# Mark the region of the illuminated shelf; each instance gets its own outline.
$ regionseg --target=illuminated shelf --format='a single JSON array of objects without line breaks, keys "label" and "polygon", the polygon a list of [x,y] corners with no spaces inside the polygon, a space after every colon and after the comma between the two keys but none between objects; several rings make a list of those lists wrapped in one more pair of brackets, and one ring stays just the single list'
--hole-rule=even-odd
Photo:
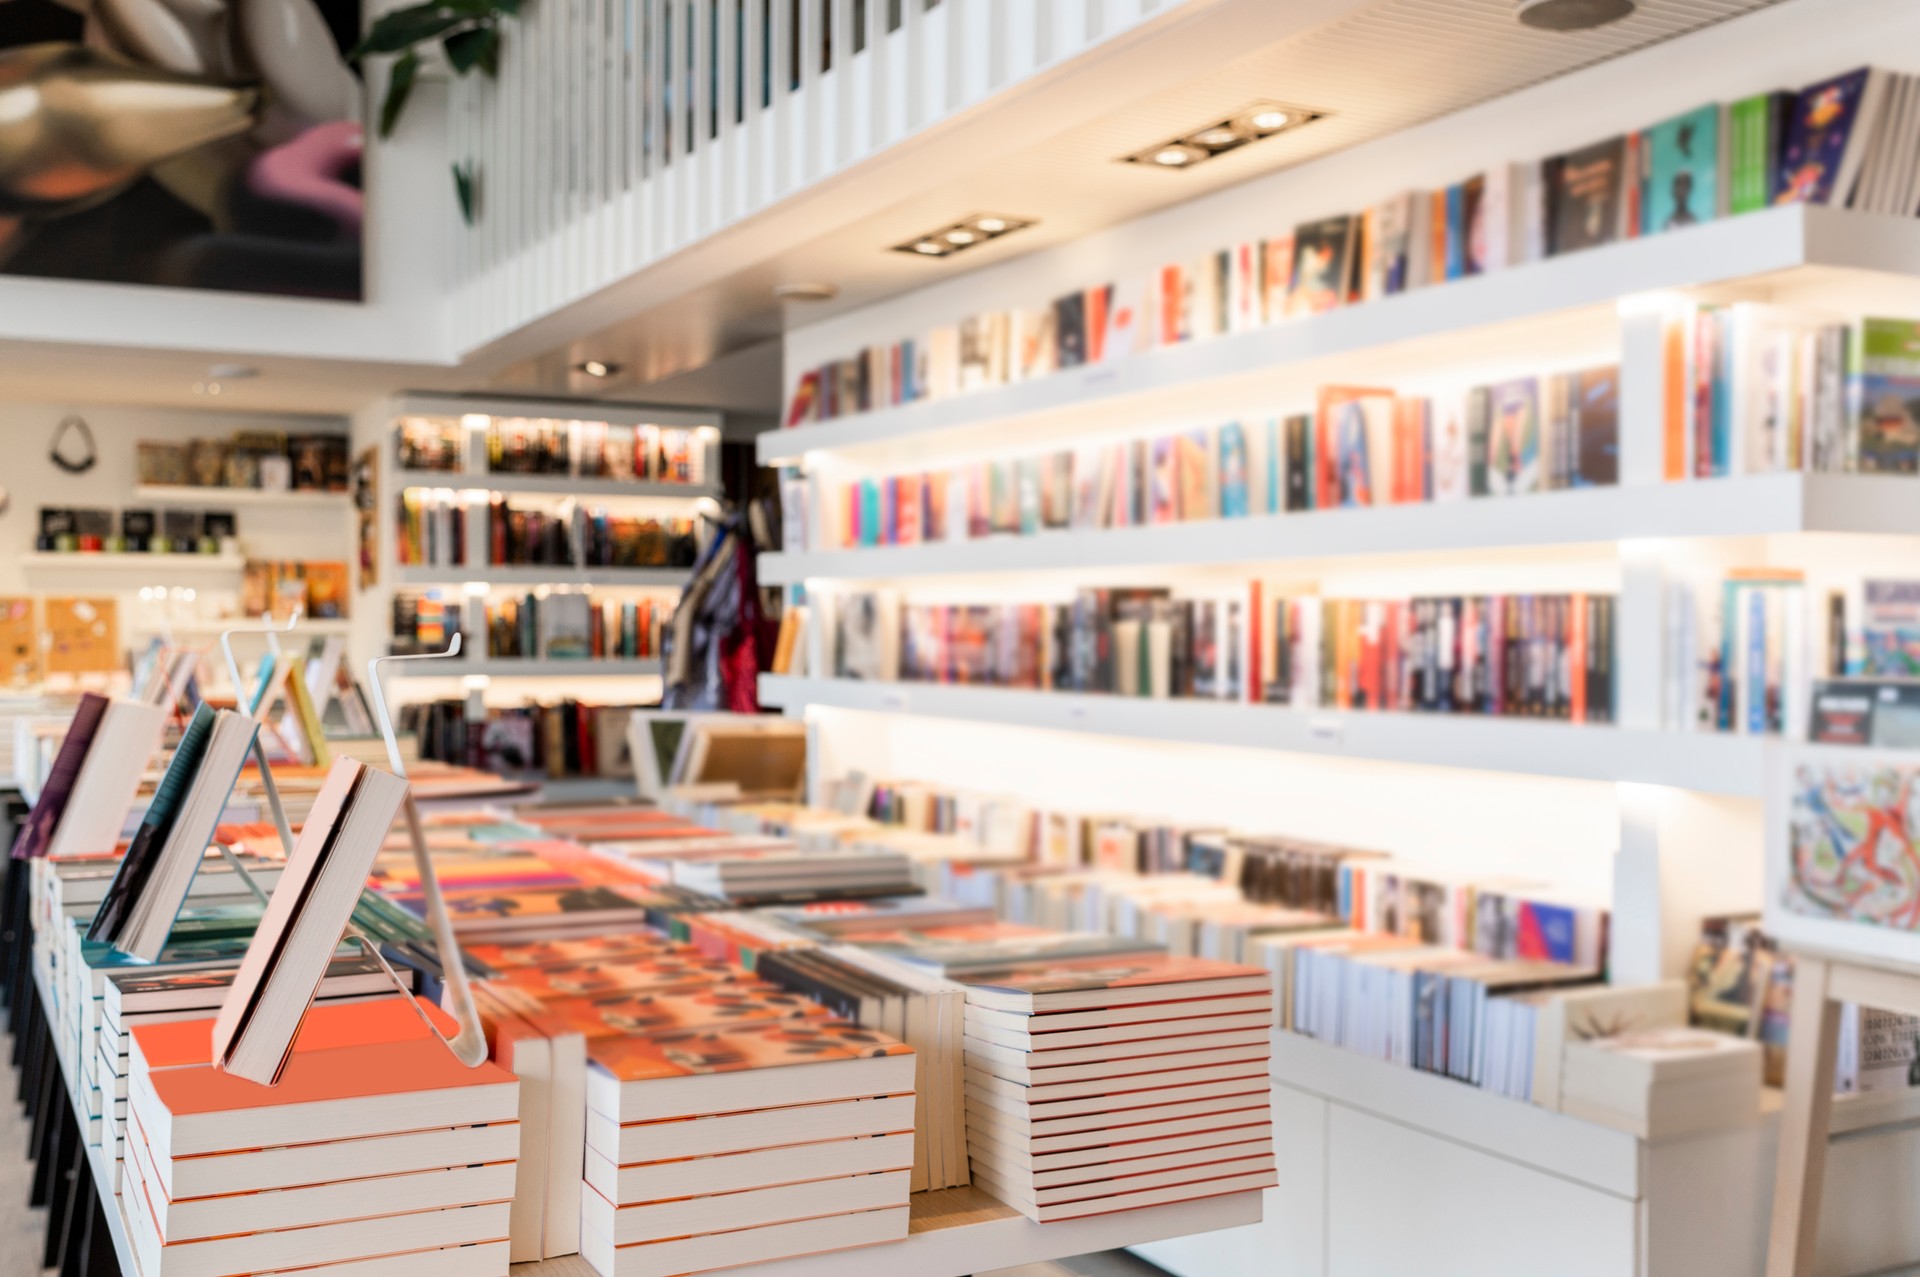
[{"label": "illuminated shelf", "polygon": [[1305,560],[1603,542],[1655,537],[1729,537],[1815,532],[1920,535],[1920,477],[1895,475],[1807,475],[1787,473],[1642,486],[1565,490],[1525,496],[1305,512],[1100,530],[1065,530],[910,545],[763,555],[756,566],[763,585],[822,579],[885,579],[923,576],[1053,571],[1131,566],[1166,567]]},{"label": "illuminated shelf", "polygon": [[1609,726],[1462,714],[1309,710],[1237,702],[1147,698],[924,683],[891,683],[762,675],[758,684],[762,705],[792,709],[814,706],[1123,737],[1248,748],[1395,763],[1440,766],[1584,780],[1641,782],[1735,796],[1759,797],[1763,790],[1765,737],[1635,730]]},{"label": "illuminated shelf", "polygon": [[132,491],[135,503],[203,508],[257,505],[290,506],[328,508],[343,511],[351,504],[351,494],[345,491],[297,490],[275,490],[205,486],[137,484]]},{"label": "illuminated shelf", "polygon": [[1575,329],[1589,339],[1616,332],[1616,303],[1625,296],[1738,281],[1763,283],[1769,275],[1852,271],[1910,277],[1920,253],[1920,220],[1794,204],[1539,261],[1235,334],[1195,341],[1018,382],[761,434],[755,448],[761,465],[794,464],[810,452],[829,451],[877,463],[913,464],[931,444],[986,449],[1050,442],[1239,409],[1252,397],[1355,377],[1370,385],[1388,367],[1399,377],[1447,369],[1496,345],[1513,360],[1548,354]]},{"label": "illuminated shelf", "polygon": [[484,490],[506,494],[548,494],[583,498],[638,498],[683,500],[689,502],[719,499],[719,489],[714,485],[613,479],[559,475],[497,474],[433,471],[395,470],[393,480],[401,488],[419,487],[464,490]]},{"label": "illuminated shelf", "polygon": [[549,678],[657,677],[661,671],[661,662],[655,658],[574,660],[502,658],[496,659],[405,662],[388,667],[389,674],[410,678],[438,678],[467,676]]},{"label": "illuminated shelf", "polygon": [[34,552],[20,556],[20,561],[26,570],[84,571],[101,573],[128,572],[154,573],[211,572],[238,574],[244,570],[246,558],[238,555],[162,553],[81,553]]},{"label": "illuminated shelf", "polygon": [[557,565],[498,565],[462,567],[399,566],[392,570],[392,583],[399,585],[456,585],[468,582],[484,582],[491,585],[583,585],[678,589],[687,584],[692,568],[632,568],[610,567],[580,568]]}]

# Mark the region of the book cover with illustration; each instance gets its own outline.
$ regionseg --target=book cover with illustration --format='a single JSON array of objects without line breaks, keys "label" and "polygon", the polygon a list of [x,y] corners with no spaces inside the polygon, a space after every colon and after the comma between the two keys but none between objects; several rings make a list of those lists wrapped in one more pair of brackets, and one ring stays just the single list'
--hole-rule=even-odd
[{"label": "book cover with illustration", "polygon": [[1863,583],[1863,609],[1861,621],[1863,660],[1860,673],[1868,677],[1920,678],[1920,580],[1869,579]]},{"label": "book cover with illustration", "polygon": [[1858,424],[1858,466],[1863,472],[1912,474],[1920,471],[1920,321],[1882,318],[1865,318],[1859,331]]},{"label": "book cover with illustration", "polygon": [[1539,386],[1534,378],[1523,378],[1492,387],[1487,446],[1487,488],[1489,496],[1515,495],[1539,491],[1541,479]]},{"label": "book cover with illustration", "polygon": [[1549,252],[1556,255],[1611,243],[1619,238],[1625,161],[1625,138],[1616,137],[1550,158],[1545,164],[1548,189]]},{"label": "book cover with illustration", "polygon": [[1920,928],[1920,851],[1913,842],[1920,811],[1920,768],[1884,760],[1857,762],[1804,761],[1793,767],[1789,800],[1786,874],[1781,886],[1781,903],[1791,913],[1911,932]]},{"label": "book cover with illustration", "polygon": [[839,1020],[810,1023],[774,1023],[598,1041],[588,1047],[592,1063],[619,1081],[629,1082],[788,1067],[844,1060],[912,1054],[909,1047],[881,1033]]},{"label": "book cover with illustration", "polygon": [[1642,209],[1642,233],[1652,233],[1689,226],[1712,219],[1718,215],[1722,161],[1719,106],[1710,104],[1654,125],[1647,133],[1647,187]]},{"label": "book cover with illustration", "polygon": [[1218,515],[1225,518],[1244,517],[1250,513],[1248,452],[1245,431],[1238,422],[1230,422],[1219,428]]},{"label": "book cover with illustration", "polygon": [[1847,194],[1833,189],[1870,81],[1870,68],[1864,67],[1807,87],[1801,93],[1788,124],[1777,187],[1772,200],[1776,204],[1833,202]]},{"label": "book cover with illustration", "polygon": [[1346,300],[1352,270],[1355,229],[1353,216],[1349,214],[1324,219],[1299,226],[1294,234],[1294,262],[1287,310],[1290,315],[1317,314],[1336,308]]}]

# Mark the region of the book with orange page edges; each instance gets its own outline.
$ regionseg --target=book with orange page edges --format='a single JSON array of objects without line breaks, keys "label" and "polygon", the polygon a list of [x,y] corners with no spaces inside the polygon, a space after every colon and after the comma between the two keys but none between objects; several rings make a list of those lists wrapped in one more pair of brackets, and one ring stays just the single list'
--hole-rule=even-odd
[{"label": "book with orange page edges", "polygon": [[261,1086],[212,1066],[215,1021],[201,1018],[133,1027],[123,1203],[142,1277],[217,1277],[289,1269],[319,1277],[332,1273],[449,1277],[506,1277],[510,1211],[517,1169],[519,1084],[495,1064],[464,1067],[422,1019],[422,1010],[442,1033],[456,1031],[450,1016],[395,998],[311,1007],[275,1086]]}]

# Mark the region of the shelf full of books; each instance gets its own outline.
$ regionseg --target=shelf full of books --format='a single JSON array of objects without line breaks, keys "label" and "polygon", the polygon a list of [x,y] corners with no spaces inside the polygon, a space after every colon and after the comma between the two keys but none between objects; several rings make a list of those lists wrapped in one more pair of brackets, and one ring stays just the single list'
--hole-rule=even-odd
[{"label": "shelf full of books", "polygon": [[[806,722],[818,752],[808,808],[769,807],[759,831],[913,854],[927,890],[995,908],[1003,923],[1116,933],[1206,957],[1267,964],[1278,987],[1273,1067],[1299,1160],[1300,1223],[1386,1231],[1428,1207],[1415,1190],[1335,1184],[1366,1152],[1354,1113],[1392,1126],[1409,1163],[1441,1165],[1468,1145],[1594,1195],[1563,1218],[1665,1214],[1684,1196],[1651,1169],[1661,1137],[1710,1127],[1719,1160],[1758,1125],[1763,1076],[1775,1084],[1772,1001],[1722,1036],[1692,1031],[1718,983],[1684,984],[1701,921],[1758,906],[1762,800],[1773,742],[1875,733],[1849,713],[1879,705],[1897,736],[1920,668],[1913,555],[1920,533],[1920,201],[1907,76],[1811,66],[1803,96],[1716,77],[1728,100],[1534,161],[1490,166],[1484,123],[1422,127],[1483,170],[1441,190],[1373,191],[1366,210],[1274,227],[1277,211],[1348,197],[1411,155],[1384,140],[1330,165],[1327,185],[1281,172],[1072,246],[789,333],[786,421],[758,441],[761,462],[782,466],[783,550],[760,567],[792,600],[762,701]],[[1362,842],[1426,867],[1286,868],[1272,877],[1327,884],[1327,900],[1259,895],[1240,874],[1269,840],[1216,834],[1286,817],[1296,858]],[[1206,1252],[1182,1274],[1270,1271],[1261,1243]],[[1478,1206],[1508,1182],[1481,1166],[1458,1200]],[[1645,1028],[1643,1041],[1584,1042],[1615,1019]],[[1646,1244],[1631,1226],[1607,1233],[1610,1255]],[[1308,1271],[1343,1270],[1326,1239]],[[1526,896],[1475,918],[1476,901]]]},{"label": "shelf full of books", "polygon": [[925,439],[975,450],[1029,444],[1038,430],[1053,438],[1091,437],[1168,418],[1242,409],[1257,399],[1378,377],[1388,351],[1399,376],[1428,377],[1452,371],[1479,348],[1498,347],[1509,364],[1606,342],[1621,302],[1737,288],[1758,279],[1780,293],[1822,297],[1852,280],[1875,280],[1877,303],[1915,311],[1907,267],[1920,247],[1920,221],[1797,203],[1622,242],[1341,307],[1139,346],[1104,344],[1102,359],[1022,379],[994,349],[1012,341],[1005,327],[977,339],[982,358],[1003,370],[974,392],[923,398],[822,423],[803,423],[759,436],[762,464],[794,464],[806,453],[832,452],[875,463],[910,460]]}]

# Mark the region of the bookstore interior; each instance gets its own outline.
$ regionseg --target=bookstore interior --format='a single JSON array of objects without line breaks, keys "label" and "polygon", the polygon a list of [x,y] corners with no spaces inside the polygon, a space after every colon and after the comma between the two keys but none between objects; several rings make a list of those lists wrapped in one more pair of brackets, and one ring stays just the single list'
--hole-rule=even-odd
[{"label": "bookstore interior", "polygon": [[1225,1277],[1867,1277],[1920,1272],[1920,4],[1912,0],[439,0],[249,0],[0,2],[0,1013],[11,1094],[0,1152],[0,1271],[82,1277],[960,1277],[1008,1270]]}]

